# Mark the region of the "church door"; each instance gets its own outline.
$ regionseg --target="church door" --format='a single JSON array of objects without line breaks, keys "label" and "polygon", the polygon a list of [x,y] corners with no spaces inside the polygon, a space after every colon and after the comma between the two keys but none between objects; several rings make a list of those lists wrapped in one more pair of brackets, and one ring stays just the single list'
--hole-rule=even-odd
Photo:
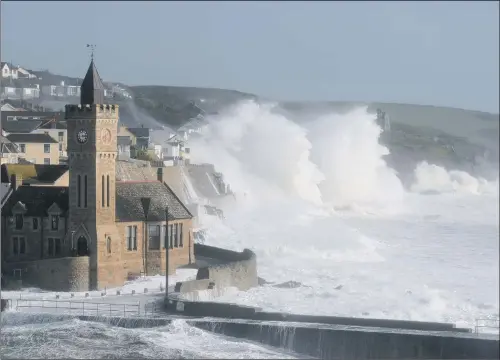
[{"label": "church door", "polygon": [[84,236],[80,236],[78,239],[77,244],[77,255],[80,256],[88,256],[89,254],[88,248],[88,244],[87,240]]}]

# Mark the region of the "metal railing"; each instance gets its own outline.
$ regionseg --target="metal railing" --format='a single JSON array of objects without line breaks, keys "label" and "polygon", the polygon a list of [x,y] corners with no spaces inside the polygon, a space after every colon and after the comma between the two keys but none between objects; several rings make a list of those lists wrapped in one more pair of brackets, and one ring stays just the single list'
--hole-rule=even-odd
[{"label": "metal railing", "polygon": [[[118,316],[122,317],[139,316],[141,315],[141,308],[140,303],[134,304],[99,303],[92,302],[78,301],[50,300],[31,300],[17,299],[15,302],[15,307],[16,311],[29,309],[38,312],[52,313],[73,315],[94,316]],[[12,308],[13,301],[9,304]]]},{"label": "metal railing", "polygon": [[480,333],[482,329],[488,329],[493,330],[491,329],[496,329],[497,332],[500,332],[500,318],[493,319],[491,318],[480,318],[475,320],[475,326],[474,330],[476,334]]}]

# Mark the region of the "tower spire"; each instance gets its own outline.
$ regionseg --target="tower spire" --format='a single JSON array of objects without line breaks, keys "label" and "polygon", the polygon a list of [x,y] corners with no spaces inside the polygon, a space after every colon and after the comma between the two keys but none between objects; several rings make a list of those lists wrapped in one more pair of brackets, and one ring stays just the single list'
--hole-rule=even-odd
[{"label": "tower spire", "polygon": [[96,67],[94,61],[94,53],[95,45],[87,44],[87,47],[91,49],[91,61],[89,67],[81,85],[81,105],[105,104],[104,86]]}]

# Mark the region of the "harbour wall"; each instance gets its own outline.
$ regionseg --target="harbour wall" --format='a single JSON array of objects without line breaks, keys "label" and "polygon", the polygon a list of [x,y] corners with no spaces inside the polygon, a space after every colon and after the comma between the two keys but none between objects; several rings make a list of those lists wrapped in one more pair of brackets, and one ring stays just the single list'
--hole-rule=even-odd
[{"label": "harbour wall", "polygon": [[174,291],[182,297],[197,300],[199,292],[205,292],[210,291],[212,296],[216,296],[219,293],[228,288],[235,288],[241,291],[247,290],[258,285],[257,267],[256,256],[251,250],[245,248],[242,252],[238,252],[212,246],[198,244],[194,244],[194,251],[196,259],[206,259],[207,265],[199,267],[197,274],[196,279],[182,282],[177,282]]},{"label": "harbour wall", "polygon": [[129,328],[148,328],[166,326],[176,319],[182,319],[189,325],[211,332],[257,342],[299,354],[320,359],[436,359],[499,359],[499,339],[482,335],[449,331],[417,331],[394,329],[384,329],[302,323],[260,322],[240,320],[176,317],[153,318],[143,317],[121,317],[24,314],[7,312],[2,318],[1,326],[13,325],[21,321],[25,323],[40,323],[58,321],[74,318],[84,321],[102,322],[114,326]]}]

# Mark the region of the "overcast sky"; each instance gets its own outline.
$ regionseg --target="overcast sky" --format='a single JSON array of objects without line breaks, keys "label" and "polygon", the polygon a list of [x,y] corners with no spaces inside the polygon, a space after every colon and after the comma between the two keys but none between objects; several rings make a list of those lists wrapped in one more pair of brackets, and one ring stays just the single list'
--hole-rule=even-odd
[{"label": "overcast sky", "polygon": [[48,69],[55,73],[82,77],[87,69],[89,58],[86,43],[96,44],[96,65],[105,81],[120,81],[130,85],[173,85],[226,88],[249,92],[276,99],[297,100],[344,100],[377,101],[441,105],[494,112],[499,113],[499,2],[236,2],[5,2],[1,3],[1,61],[9,61],[35,69]]}]

